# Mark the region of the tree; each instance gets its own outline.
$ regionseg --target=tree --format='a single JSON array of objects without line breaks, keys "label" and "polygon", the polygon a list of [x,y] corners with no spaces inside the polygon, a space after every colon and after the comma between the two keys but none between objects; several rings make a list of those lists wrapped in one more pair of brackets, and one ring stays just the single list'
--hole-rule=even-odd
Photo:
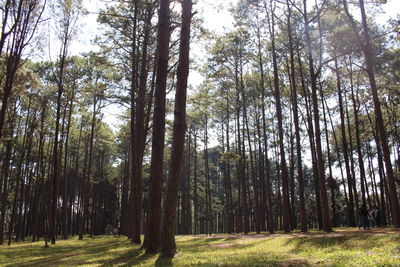
[{"label": "tree", "polygon": [[283,228],[285,232],[290,232],[290,207],[289,192],[288,175],[288,171],[285,156],[284,139],[283,126],[282,111],[280,94],[279,79],[276,51],[275,44],[275,17],[274,12],[275,6],[274,8],[271,0],[270,2],[270,6],[272,14],[269,23],[269,27],[271,39],[271,43],[274,79],[274,93],[275,97],[276,111],[278,122],[279,145],[280,153],[280,166],[282,182],[283,196]]},{"label": "tree", "polygon": [[364,0],[359,0],[359,4],[361,13],[362,25],[362,34],[359,33],[359,29],[356,22],[350,13],[348,8],[347,1],[343,0],[343,6],[357,40],[359,47],[363,53],[365,60],[366,70],[368,77],[372,94],[378,133],[380,137],[383,154],[387,175],[390,202],[392,206],[393,219],[395,227],[400,227],[400,206],[397,194],[396,185],[391,160],[389,147],[387,141],[387,134],[384,126],[380,100],[378,94],[378,88],[376,83],[374,65],[374,59],[366,14]]},{"label": "tree", "polygon": [[58,72],[56,80],[58,90],[57,93],[57,100],[55,124],[55,136],[53,146],[53,163],[52,186],[51,212],[49,226],[50,236],[52,245],[56,243],[56,223],[59,188],[59,169],[61,169],[59,165],[59,132],[61,112],[62,98],[64,91],[64,81],[66,60],[68,53],[68,48],[76,32],[77,28],[76,22],[81,14],[81,8],[79,3],[73,0],[61,0],[57,5],[58,13],[56,10],[55,16],[59,16],[57,37],[61,42],[59,54],[59,61]]},{"label": "tree", "polygon": [[[31,43],[40,21],[45,8],[45,1],[42,5],[40,0],[21,0],[14,2],[10,0],[2,1],[2,16],[0,42],[0,55],[5,66],[5,73],[0,75],[0,82],[3,88],[1,109],[0,110],[0,139],[1,141],[9,99],[11,95],[14,83],[14,79],[18,69],[21,67],[21,58],[28,45]],[[3,54],[4,47],[8,50]]]},{"label": "tree", "polygon": [[171,156],[171,161],[169,169],[167,189],[163,217],[162,228],[161,257],[171,258],[175,255],[176,249],[175,237],[176,225],[176,211],[177,205],[179,184],[182,174],[184,143],[186,128],[186,106],[187,82],[189,71],[190,30],[192,15],[192,0],[182,0],[182,20],[180,37],[179,56],[179,60],[177,74],[177,83],[175,99],[173,136]]},{"label": "tree", "polygon": [[[309,30],[309,22],[308,16],[307,5],[306,0],[303,0],[303,7],[304,29],[306,40],[307,53],[311,83],[312,103],[314,124],[315,134],[315,138],[317,167],[319,183],[319,188],[321,197],[322,215],[323,227],[325,231],[330,232],[331,230],[331,224],[329,212],[329,208],[327,195],[324,163],[321,144],[321,139],[320,134],[321,134],[319,122],[319,111],[317,93],[317,80],[320,70],[315,71],[314,63],[314,59],[312,53],[311,42]],[[319,10],[317,15],[319,16]]]},{"label": "tree", "polygon": [[161,234],[160,230],[161,224],[161,189],[163,178],[162,176],[163,172],[164,140],[165,138],[166,86],[168,70],[169,46],[170,32],[169,28],[170,24],[169,18],[170,14],[169,6],[170,0],[164,0],[160,2],[158,27],[157,42],[157,54],[158,58],[157,65],[157,69],[156,86],[154,104],[152,145],[151,168],[149,194],[148,215],[146,219],[146,253],[154,253],[158,252],[160,248]]}]

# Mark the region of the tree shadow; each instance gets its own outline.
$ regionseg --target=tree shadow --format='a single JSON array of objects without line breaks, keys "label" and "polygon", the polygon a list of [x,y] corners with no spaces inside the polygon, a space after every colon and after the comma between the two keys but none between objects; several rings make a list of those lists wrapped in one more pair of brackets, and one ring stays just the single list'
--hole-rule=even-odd
[{"label": "tree shadow", "polygon": [[155,263],[155,266],[158,267],[163,267],[174,266],[174,265],[171,258],[166,258],[158,257]]},{"label": "tree shadow", "polygon": [[[294,239],[289,239],[286,243],[286,245],[293,244],[294,248],[291,252],[297,253],[311,249],[327,249],[331,251],[338,250],[348,251],[351,250],[372,250],[378,248],[383,245],[382,244],[381,236],[377,235],[355,234],[353,235],[343,235],[321,236],[316,236],[298,237]],[[399,241],[400,236],[394,236],[390,238],[395,242]]]},{"label": "tree shadow", "polygon": [[187,240],[184,241],[180,240],[179,242],[179,246],[181,247],[185,247],[202,246],[210,244],[219,242],[220,241],[227,240],[227,238],[211,238],[213,237],[205,238],[200,238],[194,237],[194,238]]},{"label": "tree shadow", "polygon": [[116,265],[131,266],[137,265],[141,262],[149,259],[153,257],[155,257],[155,255],[147,254],[143,253],[143,249],[139,248],[136,249],[127,251],[128,252],[124,253],[117,257],[112,259],[102,261],[98,261],[101,267],[112,266]]},{"label": "tree shadow", "polygon": [[[30,266],[43,266],[47,265],[56,266],[60,265],[69,266],[85,263],[91,260],[102,256],[106,253],[113,253],[109,252],[121,245],[121,239],[111,240],[102,240],[97,245],[95,239],[81,240],[79,245],[66,244],[61,242],[46,248],[42,246],[31,246],[33,243],[28,243],[18,247],[13,247],[4,250],[0,253],[8,260],[4,266],[10,267],[15,266],[27,267]],[[86,260],[81,260],[83,255]]]}]

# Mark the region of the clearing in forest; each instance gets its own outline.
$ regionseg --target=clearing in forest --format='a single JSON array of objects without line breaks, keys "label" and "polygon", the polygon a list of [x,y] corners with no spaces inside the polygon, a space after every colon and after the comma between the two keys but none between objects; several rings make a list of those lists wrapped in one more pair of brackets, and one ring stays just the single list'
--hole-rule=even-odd
[{"label": "clearing in forest", "polygon": [[179,253],[172,261],[158,261],[158,255],[145,255],[138,245],[132,245],[124,236],[98,236],[80,241],[75,237],[65,241],[57,241],[57,245],[45,249],[42,242],[33,243],[25,242],[14,244],[10,247],[4,246],[0,247],[0,266],[160,266],[400,266],[400,231],[393,229],[375,229],[368,231],[346,228],[327,234],[315,231],[305,234],[297,232],[289,234],[267,234],[196,236],[177,236],[177,242]]}]

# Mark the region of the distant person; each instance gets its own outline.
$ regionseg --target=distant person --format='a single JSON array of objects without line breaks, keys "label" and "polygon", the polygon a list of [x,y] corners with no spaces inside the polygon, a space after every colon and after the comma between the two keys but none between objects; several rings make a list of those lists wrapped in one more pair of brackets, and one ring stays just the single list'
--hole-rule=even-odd
[{"label": "distant person", "polygon": [[116,227],[115,226],[112,230],[112,234],[114,235],[118,235],[119,233],[119,229]]},{"label": "distant person", "polygon": [[383,221],[382,212],[378,207],[376,210],[376,215],[375,220],[377,228],[378,227],[382,227],[383,225]]},{"label": "distant person", "polygon": [[368,230],[370,229],[369,214],[368,210],[366,205],[364,204],[360,209],[359,211],[360,215],[360,220],[361,226],[365,229],[363,230]]},{"label": "distant person", "polygon": [[378,226],[378,222],[377,222],[379,210],[378,209],[375,205],[370,213],[371,217],[372,226],[376,227]]}]

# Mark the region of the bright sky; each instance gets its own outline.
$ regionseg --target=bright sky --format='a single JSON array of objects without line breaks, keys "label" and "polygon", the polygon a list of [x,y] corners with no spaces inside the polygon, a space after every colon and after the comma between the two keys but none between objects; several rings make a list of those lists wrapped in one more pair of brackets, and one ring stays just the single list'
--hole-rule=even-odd
[{"label": "bright sky", "polygon": [[[220,33],[233,27],[233,19],[228,12],[228,8],[238,1],[236,0],[198,0],[198,3],[194,5],[194,9],[198,12],[198,16],[205,18],[205,25],[207,28]],[[98,29],[98,25],[96,21],[97,15],[100,9],[104,8],[109,1],[93,0],[83,0],[82,2],[84,7],[88,10],[89,14],[85,17],[79,40],[73,44],[73,49],[70,50],[79,52],[88,51],[95,49],[91,43],[91,40],[95,37]]]},{"label": "bright sky", "polygon": [[[229,30],[233,28],[233,19],[228,10],[232,6],[238,2],[238,0],[197,0],[197,4],[194,5],[194,9],[200,13],[197,15],[204,18],[205,26],[209,29],[221,33]],[[83,0],[83,6],[89,11],[89,15],[84,18],[83,25],[78,41],[73,43],[70,52],[78,54],[82,52],[87,52],[97,48],[90,43],[95,37],[98,30],[98,25],[96,20],[99,9],[104,8],[108,0],[104,1],[100,0]],[[388,18],[395,17],[400,11],[400,0],[388,0],[386,5],[383,6],[383,13],[378,15],[378,21],[385,23]],[[197,85],[201,82],[201,75],[196,72],[191,72],[189,79],[190,84]],[[192,44],[191,56],[199,58],[199,54],[204,53],[198,45]],[[315,0],[308,0],[312,3]]]},{"label": "bright sky", "polygon": [[[205,26],[209,29],[218,33],[231,30],[233,27],[233,19],[228,10],[232,6],[239,1],[237,0],[197,0],[197,2],[194,6],[194,9],[198,12],[197,16],[204,18]],[[85,16],[82,21],[82,27],[78,40],[71,45],[71,54],[77,54],[90,51],[97,48],[91,43],[98,31],[98,25],[96,20],[99,9],[104,8],[107,2],[110,3],[110,0],[82,0],[84,7],[89,11],[89,15]],[[400,0],[388,0],[386,5],[383,6],[383,12],[377,16],[377,21],[383,24],[390,18],[393,18],[400,13]],[[114,129],[118,128],[118,123],[115,117],[117,110],[118,109],[110,107],[105,112],[105,121],[111,125]],[[193,69],[189,76],[189,83],[193,86],[199,85],[202,81],[202,75]],[[191,58],[202,58],[205,52],[203,51],[200,44],[191,44]],[[316,0],[309,0],[311,5]]]},{"label": "bright sky", "polygon": [[[198,4],[194,5],[194,9],[198,12],[197,16],[203,17],[205,22],[205,27],[213,31],[220,33],[233,28],[233,17],[228,13],[228,8],[238,1],[236,0],[198,0]],[[100,9],[105,8],[106,2],[99,0],[83,0],[83,5],[89,13],[82,21],[83,26],[80,31],[79,37],[71,45],[70,54],[78,54],[84,52],[88,52],[97,49],[97,47],[91,43],[98,31],[97,15]],[[121,109],[110,106],[104,111],[105,113],[104,121],[108,123],[115,131],[118,127],[119,121],[115,119],[117,115],[121,113]],[[189,77],[189,84],[195,86],[201,83],[202,79],[201,75],[196,70],[191,70]],[[191,55],[192,58],[201,58],[203,52],[200,45],[192,44]]]}]

